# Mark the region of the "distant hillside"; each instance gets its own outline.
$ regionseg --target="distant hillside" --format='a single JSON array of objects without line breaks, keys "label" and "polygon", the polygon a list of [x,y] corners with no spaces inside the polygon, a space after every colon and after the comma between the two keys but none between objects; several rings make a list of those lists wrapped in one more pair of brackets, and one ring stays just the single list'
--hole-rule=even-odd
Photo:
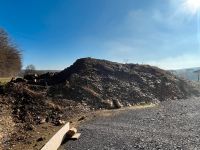
[{"label": "distant hillside", "polygon": [[187,79],[188,80],[197,81],[198,77],[197,79],[197,74],[194,73],[194,71],[200,70],[200,67],[195,67],[197,68],[191,68],[183,69],[175,70],[171,70],[169,71],[181,78]]}]

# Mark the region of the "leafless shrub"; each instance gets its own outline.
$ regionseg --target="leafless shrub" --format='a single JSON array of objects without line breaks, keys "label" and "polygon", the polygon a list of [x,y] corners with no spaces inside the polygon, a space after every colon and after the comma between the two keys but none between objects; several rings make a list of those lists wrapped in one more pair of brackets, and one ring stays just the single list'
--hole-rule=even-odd
[{"label": "leafless shrub", "polygon": [[19,49],[13,44],[9,38],[7,33],[4,30],[0,28],[0,77],[3,77],[14,76],[19,73],[19,72],[21,69],[21,54]]}]

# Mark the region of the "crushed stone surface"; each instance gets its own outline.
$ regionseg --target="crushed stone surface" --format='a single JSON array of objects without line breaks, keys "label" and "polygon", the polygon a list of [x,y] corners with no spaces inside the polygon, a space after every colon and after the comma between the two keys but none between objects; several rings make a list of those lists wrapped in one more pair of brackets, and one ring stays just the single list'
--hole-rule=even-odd
[{"label": "crushed stone surface", "polygon": [[69,141],[60,149],[75,150],[141,150],[196,150],[200,149],[200,98],[189,98],[191,99],[177,101],[163,102],[158,106],[150,108],[133,110],[126,110],[116,115],[114,113],[112,116],[106,117],[95,118],[95,119],[85,123],[80,126],[79,130],[81,133],[81,138],[76,141]]}]

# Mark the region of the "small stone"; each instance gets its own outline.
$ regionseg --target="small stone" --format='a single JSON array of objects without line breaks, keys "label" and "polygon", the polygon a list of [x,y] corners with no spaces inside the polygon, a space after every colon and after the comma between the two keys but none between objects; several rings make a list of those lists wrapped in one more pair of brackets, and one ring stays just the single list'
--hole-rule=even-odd
[{"label": "small stone", "polygon": [[58,120],[58,124],[60,125],[64,125],[66,122],[62,120]]},{"label": "small stone", "polygon": [[113,103],[116,108],[120,108],[124,106],[118,101],[120,100],[113,100]]},{"label": "small stone", "polygon": [[81,121],[85,119],[87,117],[83,116],[77,120],[80,121]]},{"label": "small stone", "polygon": [[40,124],[44,124],[46,121],[46,119],[41,119],[40,122]]},{"label": "small stone", "polygon": [[35,141],[40,142],[44,140],[44,138],[42,137],[39,138]]}]

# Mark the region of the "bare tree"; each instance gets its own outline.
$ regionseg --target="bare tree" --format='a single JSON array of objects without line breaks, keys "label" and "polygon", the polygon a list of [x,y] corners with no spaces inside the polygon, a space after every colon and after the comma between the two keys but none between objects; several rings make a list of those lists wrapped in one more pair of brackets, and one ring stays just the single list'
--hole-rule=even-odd
[{"label": "bare tree", "polygon": [[34,65],[32,64],[31,64],[27,66],[25,70],[25,75],[32,74],[36,73],[36,69]]},{"label": "bare tree", "polygon": [[9,38],[7,33],[2,29],[0,29],[0,77],[3,77],[14,76],[20,72],[21,68],[21,54],[17,47],[13,44]]},{"label": "bare tree", "polygon": [[127,64],[129,60],[130,59],[125,59],[123,60],[124,64]]}]

